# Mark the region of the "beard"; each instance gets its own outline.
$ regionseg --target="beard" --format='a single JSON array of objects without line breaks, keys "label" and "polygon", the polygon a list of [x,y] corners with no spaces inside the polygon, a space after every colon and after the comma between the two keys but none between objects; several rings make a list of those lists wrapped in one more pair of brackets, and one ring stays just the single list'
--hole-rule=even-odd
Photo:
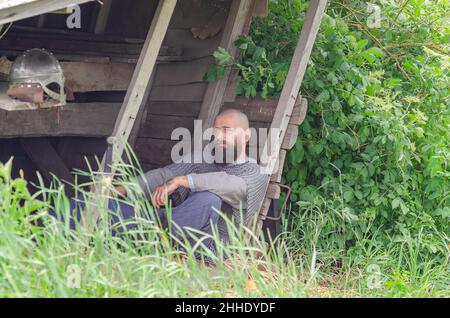
[{"label": "beard", "polygon": [[220,164],[229,164],[237,160],[238,156],[242,153],[243,148],[244,147],[236,142],[235,142],[231,144],[223,143],[222,144],[216,143],[213,152],[214,150],[214,159],[215,163]]}]

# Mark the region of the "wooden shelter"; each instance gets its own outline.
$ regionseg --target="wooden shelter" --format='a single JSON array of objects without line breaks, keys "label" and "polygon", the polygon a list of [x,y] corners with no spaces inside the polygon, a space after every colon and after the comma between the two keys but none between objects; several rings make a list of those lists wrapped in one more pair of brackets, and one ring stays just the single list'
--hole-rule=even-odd
[{"label": "wooden shelter", "polygon": [[[247,114],[253,127],[278,128],[280,145],[264,144],[270,154],[269,163],[279,162],[279,169],[274,171],[268,185],[266,198],[261,207],[261,220],[265,220],[270,205],[274,211],[273,201],[280,197],[282,168],[286,153],[294,144],[298,133],[297,128],[306,116],[307,101],[298,94],[327,0],[311,0],[284,89],[280,97],[264,101],[259,99],[249,100],[236,96],[235,84],[238,73],[233,70],[227,70],[223,79],[209,83],[203,79],[208,67],[213,61],[212,53],[220,46],[237,56],[239,52],[234,43],[238,36],[247,33],[253,16],[266,15],[268,8],[267,0],[103,0],[103,5],[96,1],[81,0],[50,1],[46,0],[7,0],[0,8],[0,24],[9,28],[0,40],[0,104],[4,95],[9,69],[14,58],[29,48],[42,47],[54,53],[63,65],[67,89],[73,97],[65,106],[45,109],[8,111],[0,109],[0,162],[15,155],[15,167],[23,169],[31,180],[38,169],[49,181],[52,173],[68,181],[73,181],[73,169],[86,169],[86,157],[93,165],[95,156],[102,157],[108,147],[107,138],[112,135],[131,144],[145,170],[160,167],[171,163],[170,152],[176,141],[171,139],[172,130],[181,126],[193,131],[194,119],[202,119],[205,128],[211,125],[214,118],[221,109],[238,108]],[[67,15],[51,13],[71,5],[79,5],[81,17],[81,29],[67,29]],[[120,143],[114,149],[120,153]]]}]

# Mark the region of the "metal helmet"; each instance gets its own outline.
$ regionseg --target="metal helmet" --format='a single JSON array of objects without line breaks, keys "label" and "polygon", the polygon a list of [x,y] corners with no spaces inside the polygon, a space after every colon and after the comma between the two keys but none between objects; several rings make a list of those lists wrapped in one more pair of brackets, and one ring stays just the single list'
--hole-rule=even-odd
[{"label": "metal helmet", "polygon": [[[35,48],[26,51],[15,60],[10,71],[10,85],[31,84],[39,84],[48,96],[65,104],[66,98],[64,91],[64,83],[65,81],[61,65],[51,52],[44,49]],[[59,85],[59,92],[55,92],[49,88],[49,85],[55,83]]]}]

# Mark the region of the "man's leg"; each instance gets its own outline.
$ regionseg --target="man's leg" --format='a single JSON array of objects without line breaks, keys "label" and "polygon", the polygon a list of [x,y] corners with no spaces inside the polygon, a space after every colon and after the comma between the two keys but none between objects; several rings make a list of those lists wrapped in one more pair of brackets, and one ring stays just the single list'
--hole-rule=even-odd
[{"label": "man's leg", "polygon": [[[178,238],[182,240],[183,236],[187,237],[191,245],[195,244],[196,240],[188,232],[189,228],[211,235],[212,231],[211,224],[217,224],[219,216],[216,210],[220,210],[222,202],[219,196],[207,191],[191,193],[186,200],[179,205],[172,208],[171,215],[171,229],[173,234]],[[118,224],[122,222],[126,223],[125,227],[129,230],[136,227],[137,222],[131,222],[136,219],[136,215],[134,207],[126,203],[113,199],[109,200],[108,208],[111,212],[111,224]],[[80,222],[82,214],[86,205],[83,196],[79,194],[79,198],[70,198],[70,215],[69,224],[71,229],[75,229],[75,223]],[[212,238],[207,238],[203,242],[209,249],[213,243]],[[168,213],[163,209],[158,210],[158,217],[163,218]],[[117,226],[113,232],[114,234],[123,232],[123,226]],[[49,213],[56,217],[56,212],[52,209]],[[64,222],[64,215],[60,215],[59,219]],[[197,236],[200,235],[193,233]]]},{"label": "man's leg", "polygon": [[[54,208],[50,208],[49,214],[55,217],[63,222],[68,221],[70,229],[75,229],[77,223],[79,224],[82,218],[82,214],[85,212],[86,206],[85,198],[82,193],[79,193],[77,198],[70,198],[69,205],[69,213],[65,213],[68,211],[62,211],[62,213],[57,215]],[[134,207],[128,204],[115,199],[110,199],[108,202],[108,209],[110,213],[111,217],[111,223],[113,224],[118,223],[122,221],[128,221],[131,219],[135,219],[135,212]],[[133,224],[127,224],[125,228],[129,229],[133,228]],[[118,230],[123,233],[123,228]]]},{"label": "man's leg", "polygon": [[190,229],[194,229],[202,232],[208,235],[212,235],[212,226],[216,225],[219,219],[219,214],[216,212],[221,210],[222,201],[220,197],[208,191],[201,192],[190,193],[186,200],[176,207],[172,208],[171,223],[171,231],[174,236],[181,240],[186,237],[191,245],[193,245],[200,239],[204,238],[202,242],[207,248],[211,248],[214,243],[212,238],[200,234],[189,230]]}]

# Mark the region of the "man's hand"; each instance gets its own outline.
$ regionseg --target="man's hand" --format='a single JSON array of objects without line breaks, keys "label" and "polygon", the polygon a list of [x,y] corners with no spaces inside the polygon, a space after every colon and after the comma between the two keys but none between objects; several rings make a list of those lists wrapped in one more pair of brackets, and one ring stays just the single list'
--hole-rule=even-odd
[{"label": "man's hand", "polygon": [[178,176],[157,187],[153,193],[151,197],[151,201],[153,205],[157,208],[164,207],[166,198],[179,188],[180,186],[188,188],[188,182],[186,176]]},{"label": "man's hand", "polygon": [[[127,193],[125,187],[124,187],[121,185],[115,185],[114,187],[116,192],[122,197],[126,197]],[[113,196],[117,193],[113,193],[111,195]]]}]

